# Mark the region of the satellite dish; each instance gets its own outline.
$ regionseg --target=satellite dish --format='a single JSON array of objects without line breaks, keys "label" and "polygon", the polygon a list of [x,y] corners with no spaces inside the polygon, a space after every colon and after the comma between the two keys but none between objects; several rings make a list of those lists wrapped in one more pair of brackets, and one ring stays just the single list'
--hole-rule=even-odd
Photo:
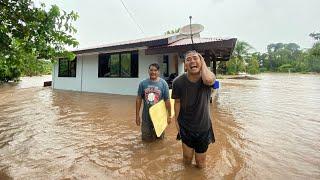
[{"label": "satellite dish", "polygon": [[198,34],[204,30],[204,26],[200,24],[192,24],[190,25],[186,25],[181,28],[179,32],[180,34],[185,35],[189,35]]}]

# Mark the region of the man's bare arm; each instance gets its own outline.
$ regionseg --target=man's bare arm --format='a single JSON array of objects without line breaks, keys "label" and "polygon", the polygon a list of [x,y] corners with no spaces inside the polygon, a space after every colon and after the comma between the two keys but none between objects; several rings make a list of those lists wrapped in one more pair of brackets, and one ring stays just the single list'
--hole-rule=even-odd
[{"label": "man's bare arm", "polygon": [[207,66],[204,60],[204,59],[200,53],[199,55],[200,59],[202,63],[201,70],[201,76],[204,83],[205,84],[209,86],[213,85],[215,81],[216,78],[213,72],[211,72],[209,68]]},{"label": "man's bare arm", "polygon": [[165,101],[166,108],[168,113],[168,117],[167,122],[169,125],[171,122],[171,117],[172,115],[171,110],[171,106],[170,99],[169,99]]},{"label": "man's bare arm", "polygon": [[175,123],[178,133],[180,132],[180,128],[178,122],[178,118],[180,110],[180,99],[175,99],[174,108],[175,113],[175,117],[174,120],[175,118]]},{"label": "man's bare arm", "polygon": [[142,100],[143,99],[139,96],[137,96],[136,101],[136,125],[139,126],[140,126],[140,111]]}]

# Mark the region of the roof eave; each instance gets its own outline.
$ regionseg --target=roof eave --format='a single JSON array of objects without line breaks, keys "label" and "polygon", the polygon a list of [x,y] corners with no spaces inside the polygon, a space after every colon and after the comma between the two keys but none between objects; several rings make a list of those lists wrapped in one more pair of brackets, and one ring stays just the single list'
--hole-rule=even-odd
[{"label": "roof eave", "polygon": [[77,55],[84,54],[92,54],[104,52],[115,51],[119,50],[120,51],[126,49],[132,49],[136,48],[137,49],[141,47],[157,46],[161,46],[167,44],[168,44],[168,38],[164,38],[164,39],[155,40],[151,41],[140,42],[128,44],[123,44],[112,46],[101,47],[88,49],[78,50],[71,51]]},{"label": "roof eave", "polygon": [[205,52],[203,51],[209,50],[213,52],[216,56],[217,57],[225,59],[223,60],[228,60],[232,53],[235,46],[237,39],[235,38],[225,40],[208,42],[192,44],[181,45],[175,46],[150,47],[145,50],[146,55],[150,55],[168,53],[184,53],[189,50],[194,49],[200,52]]}]

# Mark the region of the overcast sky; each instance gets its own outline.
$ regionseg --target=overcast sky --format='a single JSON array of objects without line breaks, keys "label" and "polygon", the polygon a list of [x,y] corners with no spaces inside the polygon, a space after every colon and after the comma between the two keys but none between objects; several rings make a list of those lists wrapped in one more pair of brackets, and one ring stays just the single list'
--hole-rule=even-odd
[{"label": "overcast sky", "polygon": [[234,37],[247,42],[253,46],[258,51],[265,52],[267,44],[278,42],[286,43],[293,42],[298,44],[303,48],[307,48],[311,47],[314,41],[307,35],[312,32],[320,32],[320,0],[122,0],[136,21],[141,27],[144,33],[143,34],[137,25],[124,8],[120,0],[36,0],[43,2],[47,5],[56,4],[62,9],[68,12],[72,10],[76,11],[80,16],[74,25],[78,31],[75,36],[80,43],[79,48],[87,47],[121,41],[130,40],[146,37],[161,35],[166,31],[180,27],[189,23],[189,15],[193,16],[192,22],[201,24],[205,27],[200,37]]}]

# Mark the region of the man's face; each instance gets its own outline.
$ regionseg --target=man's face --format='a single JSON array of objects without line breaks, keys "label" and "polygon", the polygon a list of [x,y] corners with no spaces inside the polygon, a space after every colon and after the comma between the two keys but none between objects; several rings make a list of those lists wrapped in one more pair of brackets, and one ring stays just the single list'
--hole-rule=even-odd
[{"label": "man's face", "polygon": [[201,70],[201,65],[202,65],[199,54],[196,52],[190,52],[192,53],[188,53],[185,58],[185,67],[188,73],[193,74],[199,74]]},{"label": "man's face", "polygon": [[149,76],[151,80],[156,80],[159,76],[159,70],[157,70],[157,68],[153,66],[150,66],[149,70],[148,73],[149,71]]}]

